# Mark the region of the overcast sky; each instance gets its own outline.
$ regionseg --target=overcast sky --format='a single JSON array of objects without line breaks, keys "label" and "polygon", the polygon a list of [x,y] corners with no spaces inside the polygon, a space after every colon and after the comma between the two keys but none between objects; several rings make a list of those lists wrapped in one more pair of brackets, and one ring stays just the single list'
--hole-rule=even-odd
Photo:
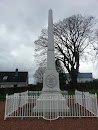
[{"label": "overcast sky", "polygon": [[[54,22],[56,22],[72,15],[75,14],[81,13],[83,15],[92,15],[98,18],[98,0],[0,0],[0,71],[13,71],[17,68],[21,71],[28,71],[29,73],[29,83],[33,83],[33,73],[34,75],[36,68],[37,70],[37,66],[34,60],[35,60],[34,53],[34,42],[38,37],[40,34],[41,30],[45,27],[47,27],[48,21],[48,10],[51,8],[53,10]],[[98,67],[96,67],[96,65],[89,62],[88,63],[82,62],[80,65],[80,72],[92,72],[94,77],[94,78],[98,78]]]}]

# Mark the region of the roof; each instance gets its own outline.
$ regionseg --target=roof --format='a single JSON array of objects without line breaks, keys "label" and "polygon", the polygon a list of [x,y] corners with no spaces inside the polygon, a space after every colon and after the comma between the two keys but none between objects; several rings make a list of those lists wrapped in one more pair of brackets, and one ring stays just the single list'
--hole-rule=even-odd
[{"label": "roof", "polygon": [[92,73],[79,73],[78,76],[78,78],[92,78]]},{"label": "roof", "polygon": [[28,74],[28,72],[18,72],[18,74],[16,77],[16,72],[0,72],[0,82],[5,82],[3,83],[8,82],[26,82]]},{"label": "roof", "polygon": [[[92,73],[78,73],[78,78],[92,78]],[[66,73],[66,77],[69,78],[70,78],[70,77],[69,73]]]}]

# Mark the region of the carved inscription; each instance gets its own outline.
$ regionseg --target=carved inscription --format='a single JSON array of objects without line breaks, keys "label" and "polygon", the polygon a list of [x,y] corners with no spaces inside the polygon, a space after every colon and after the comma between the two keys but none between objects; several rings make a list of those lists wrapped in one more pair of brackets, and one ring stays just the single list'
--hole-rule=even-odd
[{"label": "carved inscription", "polygon": [[52,88],[53,87],[56,85],[56,77],[53,75],[51,74],[47,76],[46,79],[46,84],[47,86]]}]

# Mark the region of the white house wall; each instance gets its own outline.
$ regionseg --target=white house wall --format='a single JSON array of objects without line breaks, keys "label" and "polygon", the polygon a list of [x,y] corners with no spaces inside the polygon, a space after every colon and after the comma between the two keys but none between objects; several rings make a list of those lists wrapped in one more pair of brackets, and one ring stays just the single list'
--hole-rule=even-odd
[{"label": "white house wall", "polygon": [[1,88],[10,88],[14,86],[12,85],[7,85],[3,84],[5,85],[1,85]]},{"label": "white house wall", "polygon": [[92,78],[78,78],[77,81],[79,83],[83,82],[83,83],[92,81]]},{"label": "white house wall", "polygon": [[7,83],[5,84],[1,84],[1,88],[11,88],[15,86],[13,85],[17,85],[17,87],[25,87],[29,84],[25,83],[17,83],[19,84],[11,83]]},{"label": "white house wall", "polygon": [[[77,82],[79,83],[83,83],[93,81],[93,79],[91,78],[77,78]],[[66,84],[68,84],[68,82],[72,81],[69,79],[67,79]]]}]

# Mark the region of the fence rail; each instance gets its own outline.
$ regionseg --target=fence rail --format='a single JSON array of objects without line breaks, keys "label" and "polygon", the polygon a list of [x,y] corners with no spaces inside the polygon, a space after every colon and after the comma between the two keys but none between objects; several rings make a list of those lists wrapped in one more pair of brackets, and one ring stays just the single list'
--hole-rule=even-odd
[{"label": "fence rail", "polygon": [[27,92],[15,94],[13,95],[6,95],[5,113],[5,115],[4,119],[8,118],[9,117],[22,117],[20,118],[29,117],[43,117],[44,119],[51,120],[56,119],[60,117],[64,118],[65,117],[98,117],[97,97],[96,93],[95,95],[94,95],[86,93],[82,93],[77,91],[75,91],[75,95],[67,95],[65,92],[65,96],[63,91],[62,98],[61,97],[60,99],[61,95],[51,95],[50,98],[45,98],[48,97],[44,94],[41,94],[41,92],[28,92],[27,90]]}]

